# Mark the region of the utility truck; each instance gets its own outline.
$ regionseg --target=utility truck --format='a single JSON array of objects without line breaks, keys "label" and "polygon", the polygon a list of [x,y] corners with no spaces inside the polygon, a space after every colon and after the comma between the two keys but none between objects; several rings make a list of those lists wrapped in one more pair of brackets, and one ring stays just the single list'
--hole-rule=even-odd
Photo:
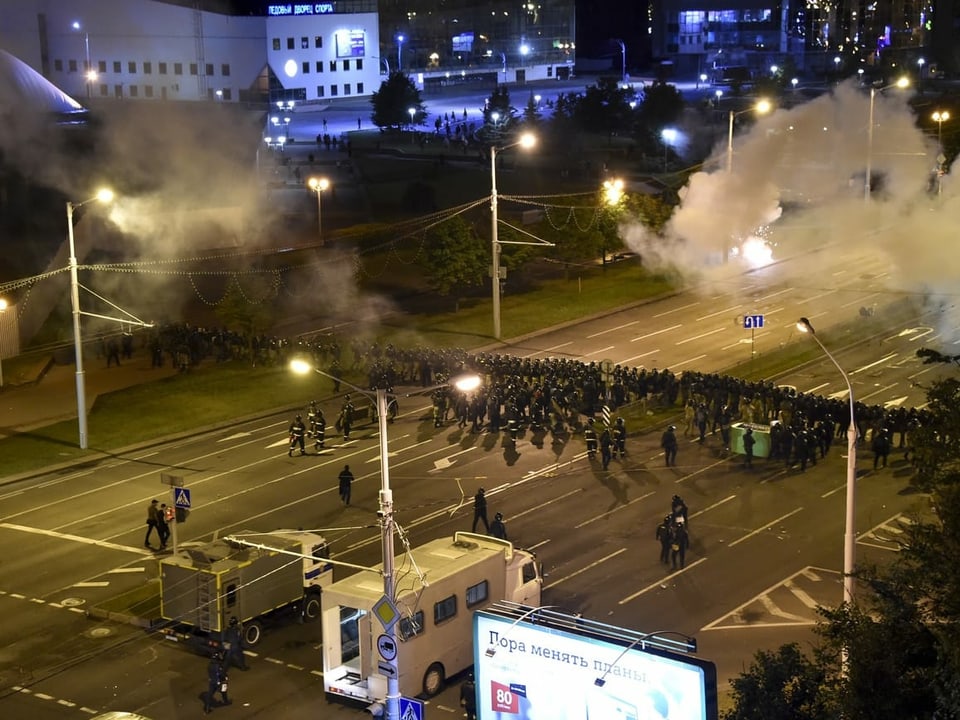
[{"label": "utility truck", "polygon": [[[509,541],[460,531],[451,538],[437,539],[396,557],[394,567],[395,604],[401,616],[396,625],[396,663],[400,693],[405,696],[435,696],[443,687],[445,679],[466,669],[473,663],[473,612],[502,599],[533,607],[540,605],[542,579],[534,554],[514,547]],[[378,714],[387,693],[387,677],[382,673],[377,639],[385,630],[374,609],[384,598],[382,564],[326,586],[321,599],[324,685],[327,699],[363,703],[372,714]]]},{"label": "utility truck", "polygon": [[195,547],[181,547],[177,553],[160,561],[161,617],[169,623],[161,630],[170,640],[185,641],[208,649],[221,647],[232,617],[242,624],[244,643],[249,646],[255,646],[261,638],[265,621],[283,616],[295,616],[304,621],[316,620],[320,613],[321,589],[331,583],[333,578],[327,543],[322,535],[303,531],[279,530],[266,533],[244,532]]}]

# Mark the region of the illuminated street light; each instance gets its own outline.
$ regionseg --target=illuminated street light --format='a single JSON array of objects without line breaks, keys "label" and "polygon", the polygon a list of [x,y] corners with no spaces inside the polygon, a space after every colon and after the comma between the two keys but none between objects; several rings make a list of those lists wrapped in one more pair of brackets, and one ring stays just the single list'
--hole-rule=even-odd
[{"label": "illuminated street light", "polygon": [[[85,61],[84,76],[86,80],[87,99],[91,98],[91,83],[95,81],[97,77],[97,73],[93,70],[91,62],[89,37],[89,33],[84,30]],[[79,31],[82,27],[80,21],[74,21],[72,24],[73,29]]]},{"label": "illuminated street light", "polygon": [[701,73],[698,77],[697,86],[696,84],[696,89],[699,89],[700,84],[702,83],[706,83],[708,77],[706,73]]},{"label": "illuminated street light", "polygon": [[[498,151],[497,145],[492,145],[490,153],[491,159],[491,193],[490,197],[491,217],[492,286],[493,330],[494,338],[499,340],[501,336],[500,281],[500,245],[498,235],[498,201],[496,179],[496,159]],[[498,148],[501,152],[518,146],[528,150],[536,144],[536,136],[530,133],[524,133],[517,142]]]},{"label": "illuminated street light", "polygon": [[754,112],[758,114],[764,114],[770,112],[772,105],[769,100],[761,99],[750,108],[737,112],[730,110],[729,115],[727,155],[727,162],[726,169],[728,174],[732,172],[733,156],[733,134],[735,117],[745,113]]},{"label": "illuminated street light", "polygon": [[397,66],[398,64],[397,71],[402,73],[402,45],[405,40],[405,36],[400,33],[397,37]]},{"label": "illuminated street light", "polygon": [[799,80],[795,77],[791,79],[791,84],[794,91],[796,90]]},{"label": "illuminated street light", "polygon": [[411,139],[411,144],[414,144],[415,140],[413,131],[414,125],[414,121],[416,114],[416,108],[411,106],[407,111],[410,117]]},{"label": "illuminated street light", "polygon": [[942,123],[950,118],[949,111],[935,111],[931,117],[938,125],[938,130],[937,183],[938,184],[937,191],[938,196],[942,194],[942,184],[943,168],[945,160],[942,143]]},{"label": "illuminated street light", "polygon": [[[871,87],[870,93],[868,127],[868,140],[864,189],[864,200],[869,201],[871,196],[872,152],[873,139],[874,117],[875,98],[878,91],[877,88]],[[880,92],[893,87],[902,89],[909,86],[909,79],[904,75],[894,83],[880,88]]]},{"label": "illuminated street light", "polygon": [[108,203],[113,200],[114,195],[111,190],[103,188],[94,197],[79,203],[66,202],[66,212],[68,228],[70,285],[76,372],[75,373],[78,414],[79,444],[80,449],[87,449],[88,445],[86,399],[85,401],[85,379],[83,365],[83,357],[82,338],[80,324],[80,314],[78,272],[74,233],[73,218],[74,210],[94,201]]},{"label": "illuminated street light", "polygon": [[603,193],[604,201],[608,206],[617,206],[623,198],[623,193],[625,185],[623,180],[619,178],[605,180],[603,184]]},{"label": "illuminated street light", "polygon": [[626,55],[626,46],[625,42],[621,39],[617,38],[613,38],[612,41],[620,47],[621,51],[622,68],[621,77],[621,81],[624,82],[626,81],[626,63],[625,59]]},{"label": "illuminated street light", "polygon": [[[395,554],[394,545],[394,504],[389,474],[388,425],[388,401],[386,389],[379,387],[373,392],[361,388],[316,368],[303,360],[293,360],[290,364],[290,369],[297,374],[307,374],[311,371],[337,381],[376,401],[381,471],[381,488],[379,494],[379,509],[378,516],[381,532],[383,587],[384,594],[391,603],[396,603],[396,585],[394,575]],[[399,704],[400,700],[399,679],[400,672],[398,667],[398,672],[387,677],[387,687],[383,717],[387,720],[400,720]],[[465,392],[475,390],[480,384],[479,376],[464,376],[436,387],[444,387],[452,385]],[[383,634],[396,646],[396,624],[384,628]]]},{"label": "illuminated street light", "polygon": [[[3,343],[0,339],[0,388],[2,388],[4,383],[3,376],[2,368],[3,350]],[[8,301],[4,298],[0,298],[0,314],[2,314],[7,310],[8,306]],[[2,331],[2,326],[0,326],[0,331]]]},{"label": "illuminated street light", "polygon": [[672,128],[665,128],[661,130],[661,137],[663,141],[664,149],[664,172],[667,172],[668,154],[668,148],[676,141],[678,134],[676,129]]},{"label": "illuminated street light", "polygon": [[317,198],[318,216],[318,234],[320,246],[324,244],[322,229],[322,194],[329,188],[330,184],[329,180],[325,177],[309,177],[308,182],[309,188],[316,193]]}]

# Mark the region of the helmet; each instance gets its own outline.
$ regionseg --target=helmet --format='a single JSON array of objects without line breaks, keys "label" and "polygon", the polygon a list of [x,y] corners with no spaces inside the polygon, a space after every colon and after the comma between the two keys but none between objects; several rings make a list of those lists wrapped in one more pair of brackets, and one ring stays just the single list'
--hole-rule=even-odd
[{"label": "helmet", "polygon": [[238,619],[234,616],[232,616],[229,622],[230,626],[236,626],[238,623]]},{"label": "helmet", "polygon": [[298,414],[296,417],[297,422],[298,421],[302,420],[302,415]]},{"label": "helmet", "polygon": [[668,430],[673,431],[677,430],[675,425],[670,425],[668,429]]},{"label": "helmet", "polygon": [[590,418],[588,421],[588,424],[592,426],[595,424],[595,420],[594,418]]},{"label": "helmet", "polygon": [[503,520],[503,516],[502,513],[499,512],[495,514],[495,521],[501,521]]},{"label": "helmet", "polygon": [[616,423],[618,426],[622,426],[624,425],[624,421],[623,418],[619,417],[618,416]]}]

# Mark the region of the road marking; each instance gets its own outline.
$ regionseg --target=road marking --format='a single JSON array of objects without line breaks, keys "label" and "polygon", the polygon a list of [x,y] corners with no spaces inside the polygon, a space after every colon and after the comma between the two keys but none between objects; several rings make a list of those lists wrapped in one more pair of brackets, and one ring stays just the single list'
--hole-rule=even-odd
[{"label": "road marking", "polygon": [[728,544],[728,547],[732,547],[760,533],[778,523],[803,510],[803,507],[799,507],[794,510],[782,516],[736,540]]},{"label": "road marking", "polygon": [[806,299],[800,302],[801,305],[805,305],[811,302],[836,293],[838,291],[834,289],[819,294]]},{"label": "road marking", "polygon": [[476,450],[477,446],[472,446],[460,451],[436,460],[434,460],[434,468],[430,472],[441,470],[451,466],[455,463],[451,459],[463,454]]},{"label": "road marking", "polygon": [[676,341],[675,345],[681,345],[721,332],[725,331],[727,329],[724,327],[720,327],[708,332],[703,333],[677,342]]},{"label": "road marking", "polygon": [[671,579],[688,571],[705,561],[708,558],[701,558],[694,562],[686,565],[685,567],[677,571],[673,571],[665,580],[658,580],[635,593],[619,601],[618,604],[623,605],[641,596],[649,591],[664,585],[666,579]]},{"label": "road marking", "polygon": [[152,556],[153,552],[145,548],[137,548],[118,544],[107,541],[88,538],[70,534],[62,533],[55,531],[29,527],[10,523],[0,523],[0,527],[13,530],[34,534],[91,545],[147,556]]},{"label": "road marking", "polygon": [[217,440],[217,442],[224,442],[238,439],[250,436],[252,434],[249,432],[240,432]]},{"label": "road marking", "polygon": [[627,508],[636,503],[656,493],[650,492],[615,508],[588,519],[574,526],[574,529],[579,529],[600,519],[603,519],[608,517],[614,513]]},{"label": "road marking", "polygon": [[670,366],[671,370],[675,370],[677,368],[687,364],[692,363],[707,356],[706,354],[702,354],[695,357],[675,363],[671,363]]},{"label": "road marking", "polygon": [[820,604],[802,589],[798,587],[794,584],[792,579],[788,579],[784,584],[798,600],[800,600],[808,609],[816,609]]},{"label": "road marking", "polygon": [[601,349],[584,354],[584,357],[588,357],[603,354],[615,348],[615,346],[608,346]]},{"label": "road marking", "polygon": [[[753,302],[758,303],[783,294],[791,292],[795,289],[791,287],[789,287],[778,291],[758,298]],[[770,314],[769,310],[766,314]]]},{"label": "road marking", "polygon": [[759,599],[760,603],[769,614],[788,620],[805,624],[812,624],[807,618],[789,613],[779,608],[769,596],[764,596]]},{"label": "road marking", "polygon": [[696,318],[696,321],[699,321],[711,318],[721,314],[730,312],[739,308],[742,307],[741,303],[733,306]]},{"label": "road marking", "polygon": [[70,587],[81,588],[107,587],[110,583],[106,581],[86,581],[72,584]]},{"label": "road marking", "polygon": [[678,324],[665,328],[636,337],[631,339],[630,342],[635,342],[680,328],[683,324]]},{"label": "road marking", "polygon": [[527,549],[532,551],[547,544],[552,541],[550,540],[552,539],[545,539],[545,540],[530,546]]},{"label": "road marking", "polygon": [[138,573],[142,573],[146,571],[146,568],[142,566],[138,566],[134,567],[125,567],[115,568],[107,571],[108,574]]},{"label": "road marking", "polygon": [[[562,500],[572,495],[584,492],[583,488],[578,488],[558,497],[553,498],[520,513],[511,515],[511,519],[516,519],[540,510],[554,503]],[[550,542],[548,540],[544,542]]]},{"label": "road marking", "polygon": [[625,365],[630,363],[635,360],[660,352],[660,348],[657,348],[648,352],[628,358],[622,360],[617,364]]},{"label": "road marking", "polygon": [[830,385],[829,381],[818,385],[805,391],[804,390],[805,394],[812,394],[821,389]]},{"label": "road marking", "polygon": [[638,323],[640,320],[636,320],[630,322],[595,333],[587,336],[588,340],[589,339],[595,338],[607,333],[622,329]]},{"label": "road marking", "polygon": [[657,314],[652,317],[656,318],[660,318],[678,311],[694,307],[700,304],[700,301],[695,302],[680,306],[664,312]]},{"label": "road marking", "polygon": [[[711,469],[728,462],[728,458],[722,458],[709,465],[703,467],[676,480],[675,483],[680,483],[685,481]],[[662,457],[663,453],[661,452],[653,458]],[[691,443],[696,441],[691,439]]]},{"label": "road marking", "polygon": [[551,582],[551,583],[541,586],[544,590],[548,589],[577,576],[626,551],[628,548],[622,548],[576,571]]},{"label": "road marking", "polygon": [[736,495],[731,495],[709,506],[690,515],[691,518],[695,518],[727,502],[736,498]]},{"label": "road marking", "polygon": [[848,374],[852,376],[876,366],[887,362],[896,357],[899,353],[893,352],[876,361],[852,371]]},{"label": "road marking", "polygon": [[841,308],[849,307],[858,303],[865,303],[860,307],[864,307],[866,302],[870,299],[875,297],[880,293],[871,293],[865,297],[857,299],[839,306]]},{"label": "road marking", "polygon": [[321,677],[323,677],[323,672],[318,670],[310,670],[311,674]]},{"label": "road marking", "polygon": [[857,396],[856,400],[861,401],[861,402],[881,393],[883,393],[897,386],[899,383],[896,382],[880,388],[873,392],[862,396]]},{"label": "road marking", "polygon": [[556,350],[571,345],[572,341],[566,342],[561,344],[546,348],[540,352],[548,352]]}]

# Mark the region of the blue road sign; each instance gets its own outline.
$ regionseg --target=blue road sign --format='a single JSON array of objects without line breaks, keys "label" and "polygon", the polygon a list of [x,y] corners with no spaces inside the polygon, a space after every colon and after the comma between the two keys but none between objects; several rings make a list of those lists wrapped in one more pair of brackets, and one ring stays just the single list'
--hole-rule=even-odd
[{"label": "blue road sign", "polygon": [[761,314],[756,314],[752,315],[744,315],[743,326],[746,329],[759,329],[764,327],[764,316]]},{"label": "blue road sign", "polygon": [[424,707],[423,702],[412,698],[401,697],[399,701],[399,708],[400,720],[423,720],[424,716]]},{"label": "blue road sign", "polygon": [[176,508],[191,509],[191,497],[189,489],[180,487],[175,490],[175,504]]}]

